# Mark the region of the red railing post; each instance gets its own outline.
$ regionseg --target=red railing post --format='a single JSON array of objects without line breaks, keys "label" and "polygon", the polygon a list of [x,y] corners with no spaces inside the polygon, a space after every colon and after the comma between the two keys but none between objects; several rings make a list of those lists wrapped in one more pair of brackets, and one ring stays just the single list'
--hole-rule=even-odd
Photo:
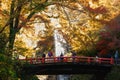
[{"label": "red railing post", "polygon": [[114,60],[111,56],[110,63],[110,64],[114,64]]},{"label": "red railing post", "polygon": [[54,63],[58,62],[58,58],[57,57],[53,57],[54,59]]},{"label": "red railing post", "polygon": [[100,58],[98,58],[99,65],[100,64],[101,64],[102,59]]},{"label": "red railing post", "polygon": [[89,56],[88,59],[88,63],[92,62],[91,61]]},{"label": "red railing post", "polygon": [[56,57],[53,57],[54,61],[55,64],[56,61]]},{"label": "red railing post", "polygon": [[45,63],[45,58],[42,58],[42,63]]},{"label": "red railing post", "polygon": [[65,59],[68,57],[64,57],[63,60],[64,62],[68,61]]},{"label": "red railing post", "polygon": [[66,57],[66,62],[68,62],[68,57]]},{"label": "red railing post", "polygon": [[30,60],[30,64],[34,63],[33,62],[31,57]]},{"label": "red railing post", "polygon": [[76,62],[80,62],[80,57],[77,56],[76,58]]}]

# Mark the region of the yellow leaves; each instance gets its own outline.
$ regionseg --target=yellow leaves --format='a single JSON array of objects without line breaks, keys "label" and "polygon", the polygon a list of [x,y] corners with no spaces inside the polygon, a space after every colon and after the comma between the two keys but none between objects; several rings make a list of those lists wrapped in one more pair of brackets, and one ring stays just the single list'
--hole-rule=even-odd
[{"label": "yellow leaves", "polygon": [[98,0],[97,2],[93,0],[91,1],[89,1],[89,3],[90,7],[94,9],[98,7]]},{"label": "yellow leaves", "polygon": [[107,11],[107,15],[102,15],[105,16],[105,19],[110,21],[112,19],[117,15],[120,13],[120,8],[119,10],[120,6],[118,6],[114,5],[114,3],[118,2],[119,5],[120,5],[119,1],[117,0],[112,1],[114,0],[100,0],[99,3],[100,5],[104,5],[106,7],[108,12]]},{"label": "yellow leaves", "polygon": [[41,4],[47,1],[45,0],[33,0],[33,2]]},{"label": "yellow leaves", "polygon": [[79,3],[85,6],[88,6],[88,4],[90,0],[78,0]]},{"label": "yellow leaves", "polygon": [[114,0],[113,3],[113,5],[118,6],[120,4],[120,0]]},{"label": "yellow leaves", "polygon": [[[27,23],[26,27],[28,28],[22,32],[30,39],[34,41],[36,41],[43,38],[42,37],[52,36],[53,29],[56,25],[60,25],[62,27],[60,28],[63,32],[63,35],[67,35],[64,37],[68,37],[65,39],[69,39],[68,41],[72,46],[74,50],[77,50],[82,49],[89,46],[90,45],[92,45],[92,43],[95,43],[97,38],[96,37],[96,32],[101,28],[102,24],[95,20],[104,20],[106,19],[107,21],[113,18],[120,13],[119,7],[117,2],[114,2],[114,3],[110,0],[78,0],[74,2],[73,0],[73,2],[70,0],[55,0],[53,1],[58,1],[58,3],[62,2],[65,4],[58,5],[53,7],[58,7],[56,8],[51,8],[49,11],[49,8],[42,12],[42,11],[35,14],[29,21],[28,23],[27,21],[27,17],[30,12],[31,12],[30,9],[28,9],[30,6],[30,4],[24,5],[22,9],[22,12],[20,18],[20,23],[24,22],[27,22]],[[0,14],[3,17],[0,16],[1,19],[5,19],[4,20],[0,20],[1,24],[6,22],[6,18],[5,15],[4,17],[2,12],[4,8],[5,9],[9,12],[10,4],[11,0],[2,0],[2,4],[0,12]],[[39,36],[40,37],[35,36],[35,33],[34,28],[30,29],[29,27],[33,26],[35,21],[40,24],[44,22],[45,30],[41,31]],[[42,4],[50,0],[32,0],[35,6],[37,5],[35,4]],[[55,22],[52,23],[54,23],[52,27],[52,29],[50,23],[51,18],[58,18],[59,20]],[[107,6],[108,11],[107,15],[102,13],[104,13],[104,7],[105,5],[105,9]],[[21,44],[17,43],[16,45],[20,45],[21,47],[25,47],[25,44]],[[86,12],[84,7],[88,7],[90,8],[89,12],[87,9]],[[98,14],[100,10],[101,11],[103,11],[99,14]],[[29,51],[25,53],[28,55]],[[40,11],[41,9],[43,7],[40,7]],[[44,34],[44,36],[42,35],[41,34]],[[84,6],[83,7],[83,8],[80,7]],[[119,0],[114,0],[117,1]],[[20,25],[19,23],[19,25],[18,28]],[[104,6],[102,6],[103,4]],[[56,24],[57,23],[59,24]]]},{"label": "yellow leaves", "polygon": [[61,17],[60,23],[65,24],[68,22],[68,21],[62,18]]},{"label": "yellow leaves", "polygon": [[[32,53],[34,53],[33,47],[32,49],[30,46],[28,47],[25,42],[26,41],[22,41],[22,36],[21,38],[17,36],[17,38],[14,45],[14,50],[16,51],[15,54],[19,54],[27,56],[25,55],[29,56],[27,55],[32,56]],[[29,41],[28,43],[30,43]]]},{"label": "yellow leaves", "polygon": [[1,9],[3,10],[6,9],[4,10],[9,10],[10,8],[11,0],[2,0],[1,3]]},{"label": "yellow leaves", "polygon": [[38,18],[37,19],[42,21],[43,22],[49,22],[50,21],[48,17],[46,16],[48,15],[42,14],[38,15],[34,15],[33,19],[34,18]]}]

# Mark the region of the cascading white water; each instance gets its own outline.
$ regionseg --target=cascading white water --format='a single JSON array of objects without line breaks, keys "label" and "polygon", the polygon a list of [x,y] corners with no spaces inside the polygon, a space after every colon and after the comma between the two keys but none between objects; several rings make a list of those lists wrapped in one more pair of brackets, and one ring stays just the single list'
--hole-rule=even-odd
[{"label": "cascading white water", "polygon": [[64,47],[64,44],[66,44],[66,42],[63,37],[58,31],[59,30],[54,30],[54,36],[55,48],[55,54],[56,58],[58,55],[59,57],[61,53],[65,54],[66,51]]},{"label": "cascading white water", "polygon": [[[66,46],[66,42],[62,35],[62,34],[59,33],[58,30],[54,30],[54,35],[55,49],[55,55],[56,57],[60,56],[61,52],[63,55],[66,53],[66,48],[63,46]],[[70,80],[68,78],[70,77],[67,75],[58,75],[57,78],[57,80]]]}]

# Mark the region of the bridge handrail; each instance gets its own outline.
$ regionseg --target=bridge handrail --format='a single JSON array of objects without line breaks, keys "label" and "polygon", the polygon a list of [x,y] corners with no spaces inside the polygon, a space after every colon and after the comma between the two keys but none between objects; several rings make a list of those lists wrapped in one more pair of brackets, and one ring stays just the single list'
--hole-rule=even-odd
[{"label": "bridge handrail", "polygon": [[24,59],[19,59],[20,61],[27,62],[31,64],[44,63],[51,63],[64,62],[72,62],[81,63],[85,62],[90,64],[91,63],[96,63],[103,64],[101,63],[108,64],[114,64],[114,59],[112,58],[103,58],[99,57],[99,58],[94,57],[80,56],[75,56],[73,57],[69,56],[71,57],[67,57],[63,56],[65,57],[60,58],[62,57],[49,57],[43,58],[39,57],[33,58],[27,58],[27,57]]}]

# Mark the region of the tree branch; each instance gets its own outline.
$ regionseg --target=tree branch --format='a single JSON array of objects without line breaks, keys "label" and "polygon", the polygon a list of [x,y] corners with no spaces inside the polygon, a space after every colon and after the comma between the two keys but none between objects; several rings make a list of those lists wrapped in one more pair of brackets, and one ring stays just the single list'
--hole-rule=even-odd
[{"label": "tree branch", "polygon": [[9,24],[8,22],[0,31],[1,34]]}]

